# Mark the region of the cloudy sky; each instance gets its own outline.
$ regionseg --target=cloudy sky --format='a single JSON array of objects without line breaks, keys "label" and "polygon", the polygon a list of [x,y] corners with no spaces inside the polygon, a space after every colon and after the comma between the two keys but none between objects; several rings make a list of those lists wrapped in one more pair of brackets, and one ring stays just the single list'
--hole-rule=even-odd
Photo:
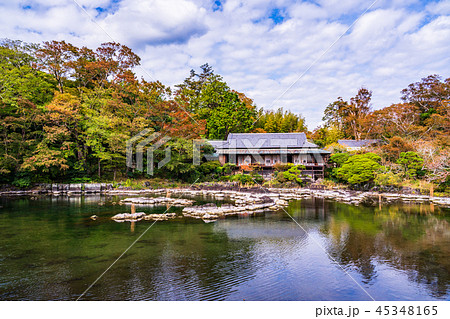
[{"label": "cloudy sky", "polygon": [[169,86],[182,82],[192,68],[208,63],[220,74],[231,87],[254,99],[258,106],[268,109],[283,107],[304,115],[311,130],[319,124],[325,107],[339,96],[347,99],[356,94],[359,87],[364,86],[373,91],[373,108],[380,108],[399,101],[401,89],[427,75],[438,74],[445,78],[450,77],[450,0],[435,1],[395,0],[309,0],[303,1],[281,0],[221,0],[8,0],[0,0],[0,38],[20,39],[29,42],[39,42],[47,40],[65,40],[78,46],[85,45],[94,48],[101,43],[113,40],[129,46],[142,58],[142,67],[135,71],[148,80],[158,79]]}]

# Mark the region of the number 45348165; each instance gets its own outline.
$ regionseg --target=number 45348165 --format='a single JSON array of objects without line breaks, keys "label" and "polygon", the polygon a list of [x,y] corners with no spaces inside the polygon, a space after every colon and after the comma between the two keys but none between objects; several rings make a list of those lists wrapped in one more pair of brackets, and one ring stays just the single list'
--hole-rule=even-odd
[{"label": "number 45348165", "polygon": [[437,306],[403,306],[399,307],[395,306],[379,306],[376,310],[376,312],[380,315],[429,315],[433,316],[437,315]]}]

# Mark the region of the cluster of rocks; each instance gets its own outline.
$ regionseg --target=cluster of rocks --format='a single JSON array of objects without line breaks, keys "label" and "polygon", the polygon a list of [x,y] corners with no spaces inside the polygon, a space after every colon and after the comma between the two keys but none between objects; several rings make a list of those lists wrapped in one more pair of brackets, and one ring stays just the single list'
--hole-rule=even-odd
[{"label": "cluster of rocks", "polygon": [[178,196],[189,196],[208,195],[220,200],[227,199],[234,202],[234,204],[225,204],[218,206],[212,203],[204,205],[192,206],[194,201],[186,199],[165,197],[149,198],[145,197],[124,199],[122,202],[132,204],[147,204],[154,205],[164,203],[181,206],[187,206],[182,211],[182,216],[178,216],[174,213],[156,214],[135,213],[132,219],[133,214],[119,214],[113,217],[113,219],[122,221],[127,220],[137,221],[142,219],[149,220],[166,220],[180,217],[201,219],[208,223],[217,219],[240,215],[254,215],[261,214],[267,211],[276,211],[288,205],[287,200],[279,198],[279,194],[270,194],[271,196],[261,193],[249,193],[230,191],[223,192],[221,191],[209,191],[189,190],[185,189],[183,190],[171,190],[171,193],[177,193]]},{"label": "cluster of rocks", "polygon": [[[246,189],[233,185],[229,188],[219,185],[206,186],[203,188],[196,186],[190,188],[178,189],[154,189],[132,190],[124,187],[114,188],[112,184],[100,183],[92,183],[90,184],[42,184],[36,189],[24,191],[10,190],[0,191],[0,196],[5,195],[35,195],[39,194],[62,195],[71,195],[94,194],[101,193],[107,195],[161,195],[166,197],[160,203],[150,202],[155,199],[145,198],[146,203],[138,203],[141,204],[153,204],[168,203],[173,204],[170,199],[166,199],[172,194],[178,197],[201,196],[209,196],[219,200],[228,199],[234,202],[235,206],[240,206],[257,201],[264,197],[274,201],[277,199],[287,200],[298,199],[313,197],[330,199],[351,204],[358,205],[363,203],[372,204],[380,202],[389,203],[400,201],[433,203],[440,206],[450,207],[450,197],[432,197],[427,195],[394,193],[385,193],[365,191],[354,191],[334,189],[330,190],[322,189],[300,188],[292,188],[288,189],[255,187]],[[180,199],[180,204],[176,203],[175,205],[187,206],[193,203],[183,203],[184,200]]]},{"label": "cluster of rocks", "polygon": [[193,218],[202,219],[205,221],[214,221],[221,218],[240,215],[255,215],[264,213],[266,211],[276,211],[289,204],[285,201],[281,200],[272,201],[274,200],[264,200],[257,202],[253,201],[249,203],[243,202],[241,201],[240,205],[225,204],[219,207],[215,204],[208,204],[200,206],[193,206],[184,208],[182,212],[183,216]]},{"label": "cluster of rocks", "polygon": [[[260,189],[260,193],[252,191],[251,192],[231,190],[223,190],[181,189],[169,189],[147,190],[147,193],[154,194],[170,194],[179,197],[202,196],[207,196],[213,199],[233,202],[233,204],[225,204],[218,206],[214,203],[198,206],[191,206],[193,201],[182,199],[175,199],[160,197],[161,203],[172,201],[174,202],[181,201],[180,206],[188,206],[183,209],[182,213],[183,217],[202,219],[206,222],[213,221],[231,216],[246,215],[255,215],[269,211],[274,211],[279,210],[288,205],[288,201],[315,197],[320,198],[329,199],[354,205],[366,204],[371,205],[379,204],[380,200],[383,204],[393,203],[399,201],[416,202],[423,203],[427,202],[446,207],[450,207],[450,198],[436,197],[432,197],[424,195],[408,194],[383,193],[341,190],[323,190],[302,188],[290,189],[269,188],[265,189]],[[123,200],[125,202],[146,203],[151,203],[159,198],[136,198]],[[154,214],[154,217],[147,218],[155,221],[160,214]],[[163,216],[160,220],[171,219]]]},{"label": "cluster of rocks", "polygon": [[139,197],[137,198],[128,198],[121,200],[121,203],[127,204],[144,205],[165,205],[170,204],[170,206],[188,206],[193,204],[195,202],[192,200],[180,198],[160,197],[155,198],[143,197]]},{"label": "cluster of rocks", "polygon": [[147,190],[148,194],[165,194],[169,193],[177,197],[202,196],[208,196],[218,200],[231,200],[237,205],[257,202],[264,198],[267,200],[275,200],[279,199],[287,201],[314,197],[319,198],[324,198],[355,205],[366,204],[373,204],[377,203],[381,200],[382,203],[392,203],[400,201],[424,203],[432,203],[441,206],[450,208],[450,197],[432,197],[427,195],[413,194],[384,193],[361,191],[354,191],[333,189],[331,190],[300,188],[283,189],[277,188],[260,188],[259,192],[242,190],[241,191],[231,190],[213,190],[191,189],[169,189]]},{"label": "cluster of rocks", "polygon": [[84,184],[80,183],[73,184],[40,184],[36,187],[30,190],[12,190],[0,191],[0,195],[9,195],[7,196],[16,195],[52,195],[56,196],[63,195],[74,195],[93,194],[106,193],[114,189],[112,184],[106,183],[89,183]]}]

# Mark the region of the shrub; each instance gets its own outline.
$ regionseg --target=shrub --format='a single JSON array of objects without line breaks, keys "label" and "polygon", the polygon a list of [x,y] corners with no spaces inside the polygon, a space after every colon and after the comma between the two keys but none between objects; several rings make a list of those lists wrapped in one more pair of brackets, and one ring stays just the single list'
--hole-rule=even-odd
[{"label": "shrub", "polygon": [[277,163],[273,165],[274,170],[278,172],[283,171],[285,171],[293,167],[295,165],[292,163]]},{"label": "shrub", "polygon": [[346,153],[338,153],[330,156],[329,162],[334,164],[338,167],[342,166],[351,156],[350,154]]},{"label": "shrub", "polygon": [[29,177],[22,177],[24,178],[19,178],[14,180],[12,183],[15,186],[21,188],[26,188],[30,187],[31,183],[31,181]]},{"label": "shrub", "polygon": [[375,177],[375,173],[383,167],[379,164],[381,157],[373,153],[365,153],[367,154],[354,155],[348,158],[348,160],[336,171],[337,177],[345,181],[350,184],[363,184],[372,181]]},{"label": "shrub", "polygon": [[326,150],[331,152],[334,153],[347,153],[346,147],[336,142],[331,144],[330,144],[325,147]]},{"label": "shrub", "polygon": [[70,180],[70,183],[91,183],[92,181],[93,180],[89,177],[75,177]]},{"label": "shrub", "polygon": [[[277,168],[281,171],[276,171],[276,180],[280,183],[294,182],[294,183],[299,185],[303,182],[300,176],[301,175],[301,171],[305,168],[303,165],[295,165],[291,163],[289,163],[282,166],[281,165]],[[284,168],[285,170],[283,171],[280,170]]]},{"label": "shrub", "polygon": [[222,166],[218,167],[217,168],[217,172],[222,175],[228,175],[232,173],[233,171],[237,166],[236,164],[228,163],[227,163]]},{"label": "shrub", "polygon": [[395,186],[397,187],[401,185],[402,180],[401,176],[390,171],[386,172],[376,174],[376,176],[374,180],[375,184],[379,186]]},{"label": "shrub", "polygon": [[333,189],[331,188],[339,187],[339,183],[338,185],[335,181],[328,179],[322,179],[324,180],[320,180],[319,185],[323,185],[324,186],[328,189]]},{"label": "shrub", "polygon": [[402,152],[400,155],[399,159],[397,160],[397,164],[399,164],[403,166],[404,170],[406,176],[410,178],[416,178],[419,176],[423,176],[424,174],[423,167],[424,161],[417,153],[410,151],[408,152]]},{"label": "shrub", "polygon": [[237,174],[232,176],[232,181],[238,181],[241,185],[248,184],[252,185],[256,183],[260,185],[263,181],[263,177],[260,175],[256,173],[253,172],[249,174]]}]

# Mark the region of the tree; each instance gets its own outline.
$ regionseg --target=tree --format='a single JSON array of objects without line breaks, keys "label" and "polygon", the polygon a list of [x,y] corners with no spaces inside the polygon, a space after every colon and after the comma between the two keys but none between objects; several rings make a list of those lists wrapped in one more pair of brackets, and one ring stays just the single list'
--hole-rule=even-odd
[{"label": "tree", "polygon": [[176,94],[178,100],[183,100],[187,102],[189,106],[189,111],[194,113],[198,112],[198,109],[201,108],[200,103],[201,96],[203,91],[205,87],[213,82],[223,82],[223,78],[219,75],[215,74],[211,66],[207,63],[200,66],[201,72],[199,75],[196,71],[192,69],[190,71],[190,76],[184,80],[185,81],[181,84],[176,85],[177,89]]},{"label": "tree", "polygon": [[24,158],[24,161],[19,171],[43,173],[48,174],[53,178],[57,178],[64,174],[69,168],[71,163],[76,162],[78,139],[80,132],[80,121],[81,117],[79,112],[80,102],[76,97],[66,93],[67,94],[59,94],[44,108],[44,113],[39,116],[38,120],[42,126],[42,138],[31,156]]},{"label": "tree", "polygon": [[215,107],[209,110],[209,115],[206,119],[208,135],[209,139],[226,139],[229,133],[238,132],[248,132],[251,128],[254,121],[254,114],[253,110],[248,109],[245,104],[241,102],[237,94],[232,92],[225,92],[220,98],[219,104]]},{"label": "tree", "polygon": [[405,152],[412,151],[413,147],[412,146],[409,142],[398,136],[395,136],[390,139],[388,144],[382,146],[381,148],[386,158],[391,161],[396,161],[399,157],[402,152]]},{"label": "tree", "polygon": [[66,78],[71,67],[71,63],[76,59],[77,53],[77,49],[72,45],[63,41],[54,41],[48,42],[48,41],[43,43],[42,47],[36,51],[36,56],[39,62],[38,63],[41,68],[47,71],[53,75],[56,80],[60,93],[64,93],[64,81]]},{"label": "tree", "polygon": [[399,164],[403,166],[406,177],[415,178],[419,175],[423,175],[423,167],[424,161],[417,153],[410,151],[408,152],[402,152],[400,155],[399,159],[397,160],[397,164]]},{"label": "tree", "polygon": [[129,47],[113,42],[109,42],[105,43],[102,43],[100,47],[96,49],[97,60],[90,63],[94,63],[95,72],[98,83],[102,86],[105,86],[109,80],[113,83],[120,83],[120,81],[126,73],[130,71],[136,66],[140,64],[140,57],[135,54]]},{"label": "tree", "polygon": [[270,110],[265,112],[262,108],[257,112],[257,120],[255,124],[255,129],[261,129],[269,133],[279,133],[302,132],[306,132],[307,130],[305,119],[300,115],[295,114],[290,111],[284,111],[282,107],[275,111]]},{"label": "tree", "polygon": [[47,74],[36,69],[35,66],[36,59],[28,53],[34,50],[35,46],[17,41],[5,41],[0,44],[0,104],[2,107],[3,114],[5,114],[6,109],[14,113],[15,108],[18,106],[19,100],[25,100],[30,102],[35,105],[42,105],[47,103],[52,99],[55,86],[54,80]]},{"label": "tree", "polygon": [[337,100],[329,104],[326,108],[324,112],[324,116],[322,120],[326,123],[326,127],[332,126],[337,128],[341,131],[347,131],[345,118],[349,104],[342,99],[342,97],[338,97]]},{"label": "tree", "polygon": [[40,71],[35,68],[36,59],[33,55],[37,46],[17,41],[4,40],[0,44],[0,120],[2,124],[0,128],[1,143],[0,152],[0,180],[7,182],[18,178],[22,174],[17,171],[23,163],[24,159],[32,155],[41,138],[42,132],[40,121],[43,112],[42,105],[46,104],[52,99],[55,86],[55,82],[50,75]]},{"label": "tree", "polygon": [[363,87],[359,89],[358,93],[347,102],[340,97],[334,102],[328,105],[325,111],[323,119],[325,121],[327,126],[334,126],[344,132],[345,136],[355,139],[361,139],[366,132],[366,122],[371,110],[370,103],[372,92]]},{"label": "tree", "polygon": [[403,137],[416,136],[425,131],[425,130],[420,124],[420,113],[418,108],[414,104],[406,103],[396,104],[374,111],[369,117],[368,126],[367,130],[370,135],[377,138],[391,138],[396,136]]},{"label": "tree", "polygon": [[429,118],[432,114],[441,110],[445,109],[444,103],[450,99],[450,77],[444,81],[441,81],[441,77],[437,75],[431,75],[418,82],[412,83],[405,89],[401,91],[403,101],[416,105],[420,111],[422,120]]},{"label": "tree", "polygon": [[381,159],[379,156],[373,153],[365,153],[367,154],[355,155],[349,157],[347,161],[337,170],[337,177],[353,185],[358,184],[360,185],[371,181],[375,178],[375,173],[383,167],[379,163]]}]

